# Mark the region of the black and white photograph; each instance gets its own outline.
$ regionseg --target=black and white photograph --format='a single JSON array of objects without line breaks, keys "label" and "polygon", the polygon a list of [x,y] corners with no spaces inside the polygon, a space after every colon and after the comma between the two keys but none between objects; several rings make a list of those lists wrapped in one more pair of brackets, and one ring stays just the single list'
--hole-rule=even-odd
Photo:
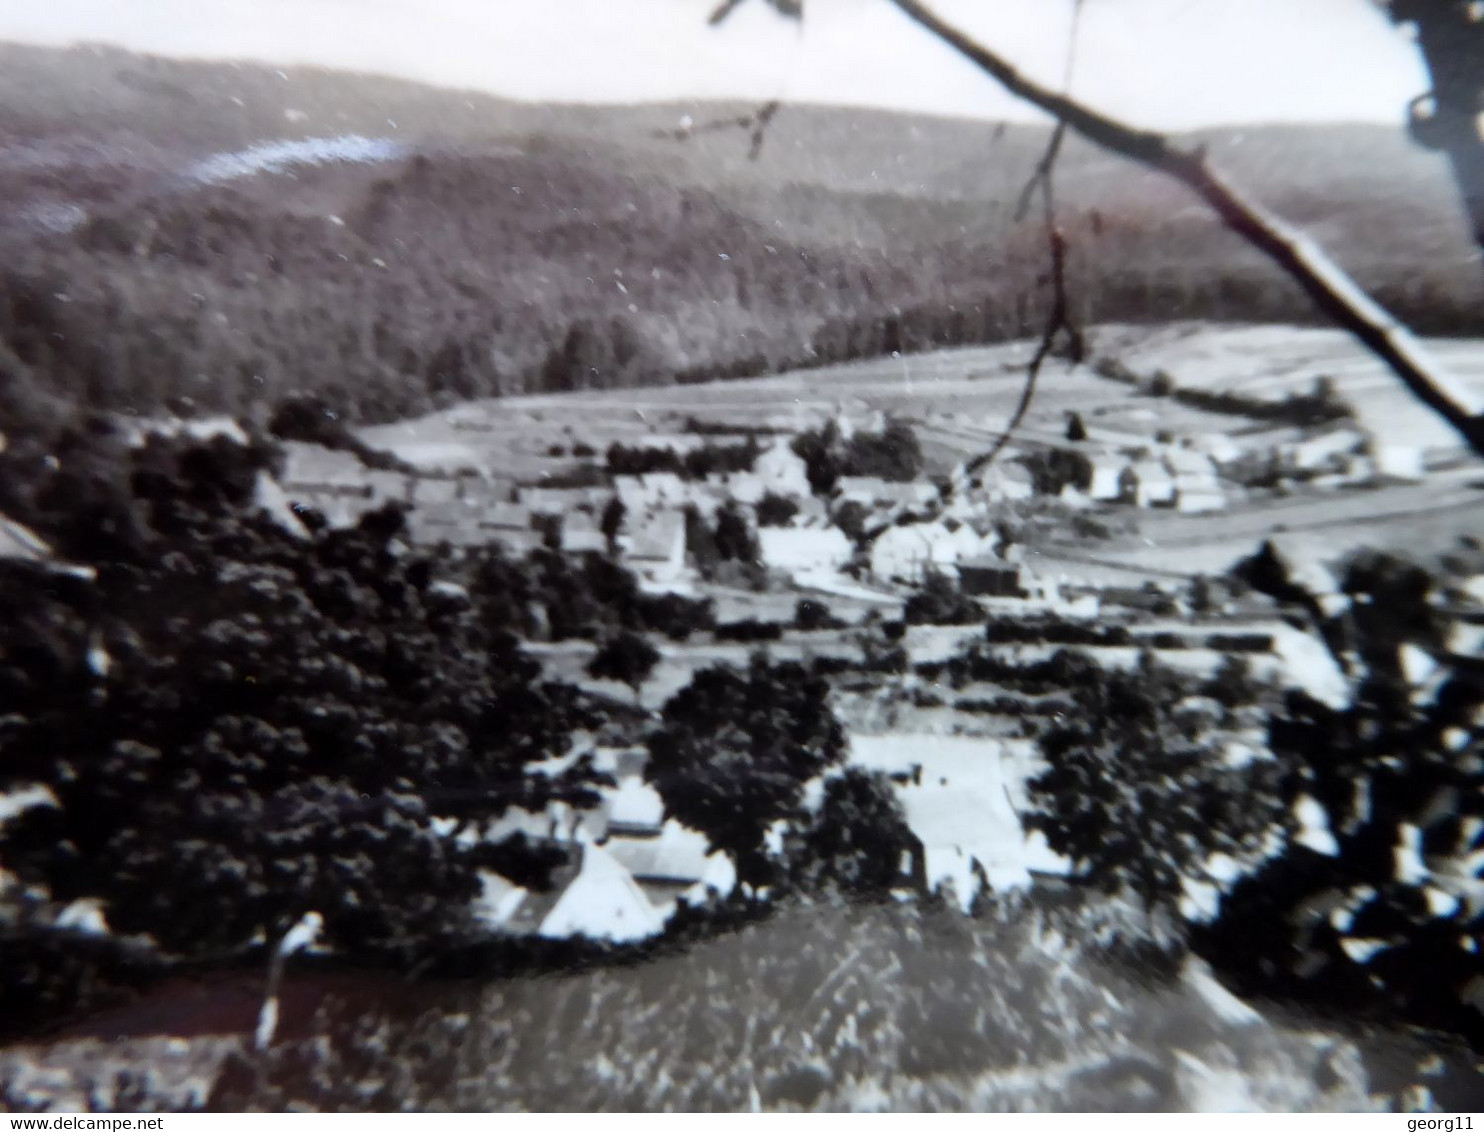
[{"label": "black and white photograph", "polygon": [[1229,1112],[1438,1114],[1484,1112],[1484,5],[1455,0],[54,0],[0,4],[0,1111],[12,1113]]}]

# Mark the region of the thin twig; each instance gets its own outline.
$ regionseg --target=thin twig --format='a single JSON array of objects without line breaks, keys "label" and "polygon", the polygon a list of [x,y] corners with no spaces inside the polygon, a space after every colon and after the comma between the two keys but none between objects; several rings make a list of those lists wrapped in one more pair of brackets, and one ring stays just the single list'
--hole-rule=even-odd
[{"label": "thin twig", "polygon": [[776,100],[766,104],[754,115],[751,142],[748,155],[750,160],[757,160],[760,155],[767,128],[781,107],[781,102]]},{"label": "thin twig", "polygon": [[1015,220],[1019,222],[1025,219],[1035,198],[1036,191],[1049,183],[1066,131],[1065,123],[1058,122],[1052,133],[1050,141],[1035,169],[1023,189],[1015,211]]},{"label": "thin twig", "polygon": [[773,100],[765,104],[752,114],[717,119],[693,125],[653,130],[652,137],[686,141],[699,134],[735,129],[746,131],[750,133],[749,160],[756,160],[760,155],[767,129],[783,105],[780,100]]},{"label": "thin twig", "polygon": [[995,459],[1011,439],[1024,418],[1033,400],[1042,367],[1054,348],[1057,335],[1065,330],[1069,337],[1069,354],[1078,361],[1083,351],[1081,335],[1070,322],[1064,277],[1066,244],[1061,232],[1053,226],[1050,231],[1052,303],[1041,338],[1026,371],[1026,378],[1018,404],[1005,428],[989,450],[968,463],[965,469],[966,475],[972,476]]},{"label": "thin twig", "polygon": [[720,4],[715,8],[708,19],[708,23],[713,27],[723,23],[744,0],[721,0]]},{"label": "thin twig", "polygon": [[[767,0],[778,14],[786,18],[801,21],[803,17],[803,0]],[[708,22],[712,27],[721,24],[739,7],[743,0],[722,0],[708,18]]]},{"label": "thin twig", "polygon": [[[1033,402],[1041,369],[1054,348],[1058,335],[1065,333],[1068,340],[1068,353],[1074,362],[1080,362],[1084,352],[1083,338],[1071,320],[1065,275],[1066,242],[1057,222],[1054,182],[1054,172],[1066,132],[1066,124],[1058,120],[1042,156],[1022,192],[1016,211],[1016,221],[1024,220],[1039,188],[1042,202],[1043,219],[1050,265],[1049,277],[1052,289],[1052,301],[1040,341],[1028,366],[1020,399],[1005,428],[989,450],[968,463],[965,470],[970,477],[993,462],[1016,432]],[[1074,75],[1078,24],[1081,12],[1081,0],[1075,0],[1072,25],[1063,84],[1069,90]]]},{"label": "thin twig", "polygon": [[1394,372],[1414,395],[1450,424],[1476,454],[1484,455],[1484,398],[1441,370],[1413,334],[1357,285],[1313,241],[1251,201],[1208,165],[1204,150],[1184,150],[1160,133],[1133,128],[1030,80],[996,54],[940,18],[918,0],[891,0],[903,13],[993,77],[1010,92],[1046,111],[1089,141],[1179,180],[1206,202],[1227,226],[1263,252],[1309,295],[1321,311],[1354,336]]}]

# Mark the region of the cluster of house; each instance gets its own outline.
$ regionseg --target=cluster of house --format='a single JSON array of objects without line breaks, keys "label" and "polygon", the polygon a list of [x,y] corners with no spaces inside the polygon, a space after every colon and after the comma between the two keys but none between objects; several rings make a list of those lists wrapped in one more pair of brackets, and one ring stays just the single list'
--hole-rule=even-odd
[{"label": "cluster of house", "polygon": [[[857,566],[875,582],[885,586],[919,584],[929,573],[961,574],[989,597],[1039,597],[1044,589],[1016,562],[1007,560],[988,524],[988,501],[1025,499],[1033,492],[1028,474],[1015,463],[993,468],[974,489],[945,507],[934,484],[925,481],[895,482],[873,477],[841,477],[828,501],[813,494],[804,461],[784,439],[761,451],[750,470],[690,479],[668,472],[616,476],[599,486],[542,486],[493,475],[432,476],[366,469],[353,455],[289,443],[281,493],[285,500],[314,507],[334,525],[352,524],[364,513],[393,501],[407,505],[410,536],[418,542],[469,545],[496,543],[518,557],[552,539],[567,553],[613,550],[649,589],[686,591],[693,581],[687,538],[687,512],[696,511],[710,522],[723,507],[732,507],[751,523],[761,566],[806,587],[829,586],[849,566]],[[770,499],[787,499],[791,513],[786,520],[758,523],[756,509]],[[868,537],[864,549],[837,524],[847,506]],[[610,542],[602,520],[617,499],[623,517]]]},{"label": "cluster of house", "polygon": [[[1370,483],[1380,480],[1418,482],[1426,476],[1426,453],[1419,446],[1386,442],[1348,423],[1338,422],[1259,449],[1243,447],[1226,435],[1215,434],[1193,437],[1184,443],[1151,445],[1134,448],[1102,448],[1091,456],[1093,479],[1085,495],[1091,501],[1176,509],[1190,514],[1223,510],[1229,501],[1222,481],[1246,482],[1256,466],[1278,478],[1304,482],[1320,488]],[[1069,501],[1079,502],[1075,492],[1068,491]]]},{"label": "cluster of house", "polygon": [[1129,450],[1107,448],[1088,454],[1092,476],[1085,492],[1069,487],[1062,492],[1067,501],[1076,504],[1091,502],[1128,505],[1143,508],[1172,508],[1189,514],[1219,511],[1228,505],[1220,474],[1220,465],[1240,459],[1241,451],[1227,437],[1201,437],[1186,444],[1156,443]]},{"label": "cluster of house", "polygon": [[1419,482],[1426,476],[1426,455],[1424,449],[1415,445],[1389,443],[1342,422],[1313,434],[1275,446],[1273,457],[1280,471],[1291,478],[1304,480],[1319,487],[1366,483],[1380,479],[1407,482]]},{"label": "cluster of house", "polygon": [[658,934],[683,901],[698,906],[728,896],[736,883],[735,869],[726,854],[712,849],[704,836],[665,816],[660,795],[643,780],[644,750],[596,749],[595,765],[613,777],[616,785],[601,790],[602,803],[590,810],[578,810],[555,802],[539,812],[513,808],[482,831],[459,834],[497,844],[519,834],[533,842],[562,849],[568,860],[554,871],[550,887],[542,893],[520,887],[493,873],[485,872],[474,912],[490,929],[499,933],[557,938],[581,937],[629,943]]},{"label": "cluster of house", "polygon": [[[1005,456],[969,480],[963,476],[946,499],[925,479],[897,483],[874,477],[841,477],[827,499],[812,492],[805,463],[784,433],[760,450],[751,469],[691,478],[670,472],[611,476],[590,486],[522,482],[498,474],[414,475],[366,469],[353,455],[288,444],[289,468],[282,485],[287,499],[312,505],[337,525],[392,500],[408,504],[410,534],[418,542],[460,545],[499,544],[518,557],[551,540],[566,552],[613,551],[647,588],[685,592],[694,588],[686,515],[694,512],[713,522],[720,509],[731,508],[750,522],[763,568],[809,588],[826,587],[847,572],[887,587],[918,584],[930,573],[948,574],[986,598],[1056,601],[1055,587],[1037,580],[999,544],[991,526],[998,504],[1030,500],[1037,490],[1026,465]],[[1076,445],[1091,467],[1087,484],[1062,490],[1062,501],[1073,507],[1125,506],[1210,514],[1227,508],[1232,482],[1243,482],[1254,458],[1275,466],[1281,474],[1318,483],[1388,475],[1416,479],[1423,471],[1418,451],[1379,445],[1353,426],[1344,422],[1254,451],[1221,433],[1168,441],[1099,433]],[[653,446],[694,446],[702,437],[652,437]],[[788,517],[758,520],[775,499],[788,500]],[[843,410],[833,420],[842,437],[854,431]],[[621,504],[622,521],[613,528],[613,501]]]}]

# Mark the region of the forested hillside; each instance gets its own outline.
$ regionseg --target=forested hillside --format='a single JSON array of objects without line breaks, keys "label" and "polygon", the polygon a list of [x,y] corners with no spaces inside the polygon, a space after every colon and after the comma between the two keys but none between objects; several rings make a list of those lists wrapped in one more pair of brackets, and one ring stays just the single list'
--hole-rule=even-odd
[{"label": "forested hillside", "polygon": [[[741,106],[541,107],[376,78],[238,64],[179,63],[108,50],[1,47],[0,52],[0,194],[13,204],[0,224],[0,363],[20,381],[69,399],[142,412],[187,397],[199,408],[245,413],[294,393],[316,392],[361,419],[388,419],[466,397],[689,380],[1034,333],[1046,295],[1039,218],[1015,219],[1015,202],[1046,138],[1041,128],[790,106],[775,116],[754,161],[745,128],[693,129],[751,113]],[[1280,212],[1310,227],[1368,285],[1424,331],[1479,332],[1481,303],[1450,187],[1436,161],[1380,127],[1227,131],[1204,138],[1224,167]],[[1061,189],[1077,311],[1084,320],[1312,318],[1302,297],[1173,187],[1076,144],[1063,156]]]}]

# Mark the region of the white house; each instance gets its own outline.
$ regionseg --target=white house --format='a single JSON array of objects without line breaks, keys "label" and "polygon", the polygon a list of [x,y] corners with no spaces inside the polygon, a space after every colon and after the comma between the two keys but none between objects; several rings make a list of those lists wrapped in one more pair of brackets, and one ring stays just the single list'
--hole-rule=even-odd
[{"label": "white house", "polygon": [[815,573],[835,571],[848,562],[853,554],[853,545],[843,531],[833,527],[800,528],[796,527],[760,527],[757,532],[761,561],[767,568],[792,573]]},{"label": "white house", "polygon": [[1020,464],[1000,459],[978,475],[978,492],[988,500],[1013,502],[1030,499],[1034,494],[1034,486],[1029,472]]},{"label": "white house", "polygon": [[630,538],[627,556],[629,564],[643,579],[657,585],[669,585],[681,580],[686,570],[686,534],[684,514],[668,509],[640,518],[631,517],[630,523],[633,533]]},{"label": "white house", "polygon": [[1377,444],[1372,451],[1377,474],[1384,477],[1411,482],[1419,482],[1425,479],[1426,471],[1424,453],[1420,447],[1409,445],[1387,444]]},{"label": "white house", "polygon": [[934,522],[893,526],[882,532],[871,545],[870,559],[872,573],[879,579],[916,583],[931,569],[954,574],[960,561],[993,553],[997,541],[993,535],[980,536],[969,526],[961,525],[951,531],[944,523]]},{"label": "white house", "polygon": [[1347,428],[1335,428],[1310,437],[1281,449],[1280,454],[1295,470],[1313,472],[1328,470],[1342,471],[1347,457],[1362,448],[1366,439],[1360,432]]},{"label": "white house", "polygon": [[934,561],[932,539],[925,527],[933,526],[943,530],[935,523],[888,527],[872,543],[870,549],[871,572],[879,579],[917,582],[932,566]]},{"label": "white house", "polygon": [[1222,510],[1226,505],[1225,494],[1221,486],[1215,463],[1207,453],[1185,448],[1172,447],[1165,451],[1165,462],[1174,483],[1177,509],[1184,513],[1201,513]]},{"label": "white house", "polygon": [[1174,504],[1176,497],[1176,487],[1173,479],[1162,463],[1154,460],[1141,460],[1126,469],[1120,479],[1121,497],[1140,507],[1170,506]]},{"label": "white house", "polygon": [[897,506],[921,506],[937,500],[938,493],[933,484],[922,481],[894,482],[874,477],[858,477],[846,476],[839,478],[835,487],[839,502],[852,501],[868,506],[880,505]]},{"label": "white house", "polygon": [[544,938],[567,938],[577,936],[620,943],[645,939],[663,931],[665,917],[649,900],[631,874],[603,846],[584,844],[580,846],[581,862],[577,873],[541,921],[537,933]]},{"label": "white house", "polygon": [[[807,475],[807,465],[792,449],[787,441],[780,440],[757,456],[750,473],[761,487],[763,493],[770,492],[787,496],[809,495],[811,491]],[[740,496],[733,495],[741,502],[748,502]]]},{"label": "white house", "polygon": [[634,878],[653,904],[667,917],[675,910],[677,900],[683,897],[695,903],[703,903],[711,898],[730,894],[736,882],[735,868],[725,853],[712,849],[705,836],[670,819],[653,836],[615,836],[605,843],[605,848]]},{"label": "white house", "polygon": [[1117,500],[1121,494],[1121,477],[1128,464],[1123,458],[1110,454],[1094,456],[1090,461],[1092,469],[1091,481],[1087,491],[1088,497],[1095,501],[1108,501]]},{"label": "white house", "polygon": [[569,553],[604,552],[607,548],[607,539],[592,516],[584,512],[572,512],[564,516],[561,530],[560,545],[563,552]]},{"label": "white house", "polygon": [[648,836],[658,835],[664,823],[664,804],[658,792],[637,774],[622,777],[617,786],[603,790],[609,831],[613,835]]},{"label": "white house", "polygon": [[1227,504],[1226,495],[1218,488],[1214,489],[1198,487],[1192,489],[1180,488],[1177,495],[1177,508],[1179,512],[1186,514],[1208,513],[1224,510]]}]

